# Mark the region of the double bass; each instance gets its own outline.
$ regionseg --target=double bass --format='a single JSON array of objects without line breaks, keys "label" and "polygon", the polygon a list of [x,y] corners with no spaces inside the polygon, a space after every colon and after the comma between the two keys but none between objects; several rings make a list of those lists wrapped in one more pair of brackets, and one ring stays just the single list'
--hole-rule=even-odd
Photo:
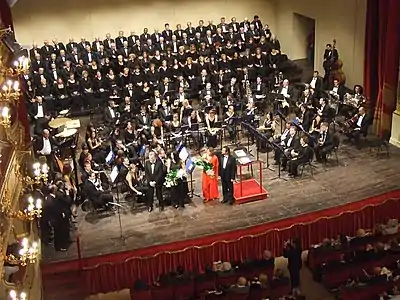
[{"label": "double bass", "polygon": [[[329,76],[329,82],[332,83],[335,79],[339,81],[340,83],[344,85],[346,81],[346,77],[342,68],[343,68],[343,62],[340,58],[335,61],[332,64]],[[336,49],[336,39],[333,39],[332,49]]]}]

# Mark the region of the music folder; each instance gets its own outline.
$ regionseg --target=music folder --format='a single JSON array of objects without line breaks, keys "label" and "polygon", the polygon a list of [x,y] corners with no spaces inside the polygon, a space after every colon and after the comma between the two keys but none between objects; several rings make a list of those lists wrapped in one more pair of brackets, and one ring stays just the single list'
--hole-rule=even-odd
[{"label": "music folder", "polygon": [[110,178],[112,183],[114,183],[118,176],[119,172],[117,166],[114,166],[110,174]]},{"label": "music folder", "polygon": [[111,149],[110,151],[106,157],[106,162],[107,164],[111,164],[113,161],[115,157],[114,153]]},{"label": "music folder", "polygon": [[192,174],[195,168],[195,164],[192,160],[191,158],[188,158],[185,165],[186,165],[186,171],[188,174]]}]

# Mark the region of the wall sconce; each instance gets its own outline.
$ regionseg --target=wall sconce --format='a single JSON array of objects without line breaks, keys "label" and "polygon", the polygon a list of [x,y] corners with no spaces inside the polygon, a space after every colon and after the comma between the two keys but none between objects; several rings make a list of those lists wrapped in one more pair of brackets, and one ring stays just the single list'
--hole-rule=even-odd
[{"label": "wall sconce", "polygon": [[24,292],[18,292],[14,290],[12,290],[9,292],[9,296],[10,300],[28,300],[27,294]]},{"label": "wall sconce", "polygon": [[49,169],[47,164],[46,163],[42,164],[38,162],[33,164],[34,179],[36,183],[40,183],[42,179],[46,184],[48,180],[48,175]]},{"label": "wall sconce", "polygon": [[14,104],[19,102],[20,94],[19,83],[16,79],[15,81],[11,80],[7,80],[7,81],[2,87],[0,93],[0,97],[2,101],[9,102]]},{"label": "wall sconce", "polygon": [[38,242],[33,242],[30,246],[27,238],[24,238],[21,242],[21,246],[22,246],[21,250],[19,251],[20,259],[19,257],[19,262],[22,266],[26,266],[29,263],[35,263],[38,255]]},{"label": "wall sconce", "polygon": [[26,209],[17,211],[16,212],[12,211],[9,209],[4,211],[6,217],[8,218],[17,219],[23,221],[32,221],[36,218],[41,218],[42,208],[42,200],[37,198],[36,202],[31,195],[28,199],[28,205]]},{"label": "wall sconce", "polygon": [[5,128],[10,128],[12,122],[11,121],[11,110],[7,103],[2,104],[4,105],[0,105],[0,125],[4,127]]},{"label": "wall sconce", "polygon": [[28,70],[29,70],[29,60],[27,57],[23,56],[21,56],[15,61],[14,62],[14,69],[16,73],[21,74]]}]

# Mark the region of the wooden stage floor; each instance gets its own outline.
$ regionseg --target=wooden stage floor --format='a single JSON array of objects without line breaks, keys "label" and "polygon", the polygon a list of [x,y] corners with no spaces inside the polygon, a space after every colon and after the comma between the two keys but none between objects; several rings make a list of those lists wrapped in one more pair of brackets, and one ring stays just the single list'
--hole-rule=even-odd
[{"label": "wooden stage floor", "polygon": [[[311,179],[307,167],[303,179],[275,180],[270,180],[277,176],[277,170],[273,171],[266,168],[263,170],[264,184],[270,195],[268,199],[241,205],[231,206],[219,203],[203,204],[202,199],[197,197],[193,197],[193,202],[184,209],[176,210],[169,206],[162,213],[156,209],[150,214],[144,208],[130,210],[132,204],[121,202],[130,208],[121,212],[122,234],[124,238],[124,243],[119,239],[120,231],[118,215],[114,214],[100,218],[80,211],[76,233],[80,234],[82,256],[86,257],[117,252],[188,239],[234,230],[328,208],[352,202],[400,188],[400,149],[392,147],[390,157],[378,157],[374,152],[370,153],[368,147],[362,150],[356,150],[353,146],[342,143],[338,152],[339,160],[339,165],[331,158],[331,164],[324,167],[320,164],[315,164],[314,175]],[[45,246],[43,250],[44,262],[50,262],[66,260],[77,258],[77,243],[73,243],[67,252],[55,252],[52,246]],[[195,192],[201,194],[200,171],[196,170],[194,175],[195,183]],[[259,158],[266,160],[266,154],[261,154]],[[269,163],[273,162],[271,153]]]}]

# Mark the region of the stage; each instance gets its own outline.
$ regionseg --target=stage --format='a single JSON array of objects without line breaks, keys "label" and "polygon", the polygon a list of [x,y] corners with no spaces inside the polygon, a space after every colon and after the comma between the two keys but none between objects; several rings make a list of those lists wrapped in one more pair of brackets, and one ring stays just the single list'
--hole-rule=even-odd
[{"label": "stage", "polygon": [[[55,252],[51,246],[44,247],[43,252],[44,262],[52,262],[69,260],[78,258],[78,251],[82,257],[88,257],[180,241],[244,228],[256,225],[284,219],[303,214],[341,205],[387,192],[400,189],[400,149],[391,148],[391,156],[378,158],[374,152],[370,152],[368,147],[362,150],[356,150],[353,145],[341,144],[338,154],[339,160],[338,166],[334,157],[330,159],[330,163],[324,168],[320,163],[313,171],[314,175],[312,179],[306,166],[303,179],[276,180],[278,172],[273,164],[272,153],[269,154],[269,161],[275,170],[267,169],[265,163],[263,170],[263,186],[269,193],[268,199],[232,206],[215,202],[204,204],[201,198],[194,196],[192,203],[182,210],[178,210],[168,207],[162,213],[156,209],[150,214],[143,206],[133,207],[131,202],[120,201],[127,209],[121,210],[122,240],[117,213],[101,216],[80,212],[77,225],[77,229],[72,237],[75,242],[71,246],[67,252]],[[195,193],[201,194],[201,186],[200,171],[195,169],[194,176]],[[260,154],[260,159],[266,162],[266,154]],[[79,235],[79,252],[76,239]],[[251,152],[255,153],[253,145]],[[259,174],[255,173],[256,179]]]}]

